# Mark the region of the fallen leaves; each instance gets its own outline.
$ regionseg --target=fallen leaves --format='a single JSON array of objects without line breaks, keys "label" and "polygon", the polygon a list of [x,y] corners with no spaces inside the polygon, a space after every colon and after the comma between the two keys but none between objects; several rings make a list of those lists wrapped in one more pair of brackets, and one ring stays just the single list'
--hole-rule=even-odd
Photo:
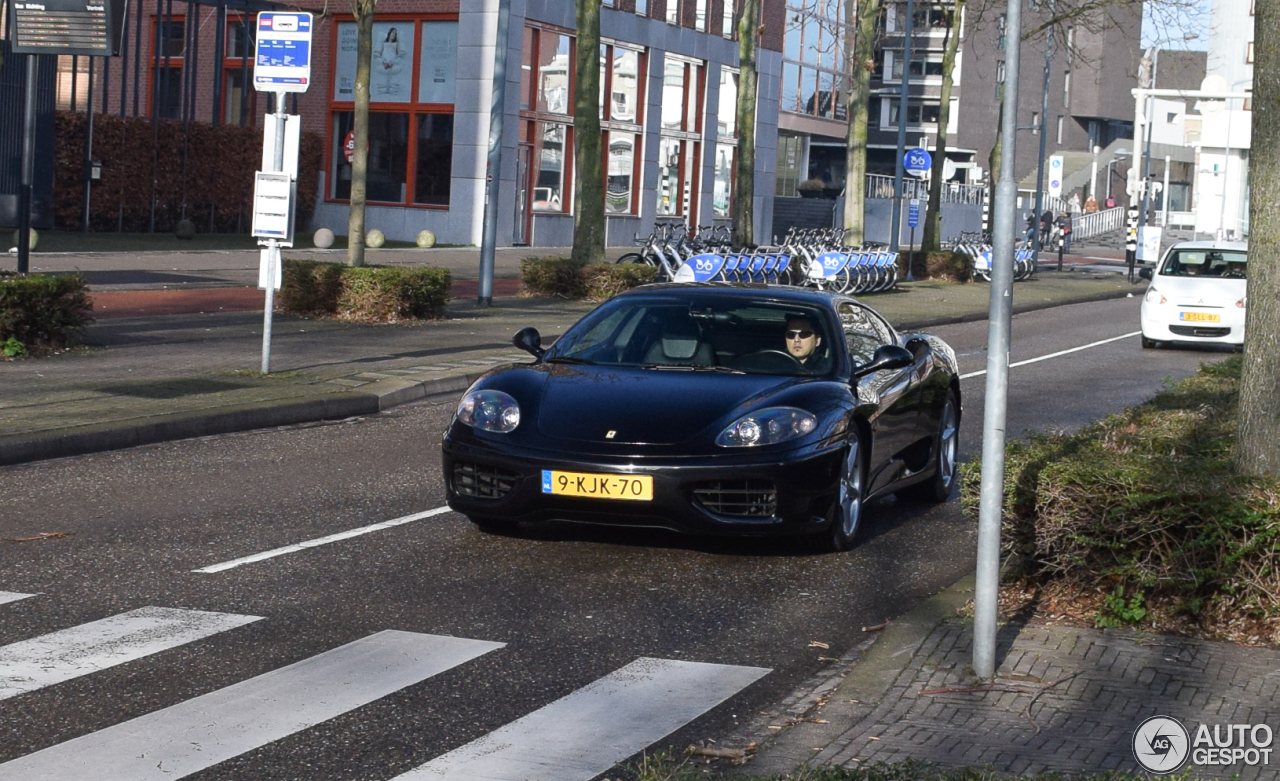
[{"label": "fallen leaves", "polygon": [[830,644],[819,641],[813,640],[809,642],[808,647],[813,648],[819,648],[825,650],[830,650]]},{"label": "fallen leaves", "polygon": [[16,538],[4,538],[4,541],[13,542],[26,542],[43,540],[64,538],[70,535],[65,532],[42,532],[30,537]]}]

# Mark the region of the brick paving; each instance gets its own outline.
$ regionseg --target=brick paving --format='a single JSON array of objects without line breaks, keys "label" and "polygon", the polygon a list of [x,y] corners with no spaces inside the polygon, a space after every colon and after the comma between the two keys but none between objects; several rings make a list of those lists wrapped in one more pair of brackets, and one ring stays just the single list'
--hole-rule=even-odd
[{"label": "brick paving", "polygon": [[[1199,725],[1267,724],[1280,736],[1280,652],[1121,630],[1100,630],[1041,624],[1000,628],[997,678],[989,690],[957,691],[981,686],[971,675],[972,635],[970,624],[955,618],[941,621],[889,655],[901,666],[889,676],[890,686],[873,704],[854,699],[866,685],[830,686],[831,674],[815,696],[792,695],[789,725],[777,731],[781,714],[767,714],[776,729],[737,737],[741,740],[757,739],[763,747],[746,769],[747,773],[790,772],[802,764],[856,767],[870,763],[924,760],[946,766],[984,766],[1007,773],[1140,771],[1130,745],[1137,726],[1151,715],[1177,718],[1194,736]],[[1189,767],[1202,778],[1280,779],[1280,750],[1276,750],[1268,766]],[[866,653],[862,647],[835,666],[850,676]]]}]

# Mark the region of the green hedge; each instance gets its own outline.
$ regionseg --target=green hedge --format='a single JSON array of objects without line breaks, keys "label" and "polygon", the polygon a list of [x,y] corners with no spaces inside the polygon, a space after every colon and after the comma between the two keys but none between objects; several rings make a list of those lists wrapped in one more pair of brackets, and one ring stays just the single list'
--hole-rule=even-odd
[{"label": "green hedge", "polygon": [[282,271],[282,288],[276,299],[279,311],[308,315],[329,315],[345,319],[369,322],[391,322],[420,319],[436,319],[444,317],[451,281],[448,269],[368,266],[352,267],[337,263],[285,259]]},{"label": "green hedge", "polygon": [[[1233,357],[1220,363],[1203,365],[1199,373],[1161,392],[1150,402],[1105,419],[1073,434],[1043,434],[1007,445],[1002,543],[1005,554],[1018,557],[1033,578],[1113,592],[1109,612],[1141,616],[1144,605],[1200,621],[1219,622],[1245,617],[1274,620],[1280,613],[1280,480],[1241,477],[1230,459],[1236,428],[1241,358]],[[967,512],[976,517],[981,475],[981,462],[975,458],[963,466],[962,499]]]},{"label": "green hedge", "polygon": [[92,321],[92,307],[83,278],[78,275],[45,275],[23,276],[0,274],[0,343],[5,353],[12,355],[27,353],[39,355],[64,347],[73,342],[82,328]]},{"label": "green hedge", "polygon": [[557,296],[571,299],[606,300],[629,288],[655,281],[657,274],[656,268],[643,264],[599,264],[585,265],[567,258],[551,257],[532,257],[521,260],[522,283],[525,294],[536,296]]},{"label": "green hedge", "polygon": [[[171,232],[184,215],[194,223],[198,232],[247,233],[251,226],[254,173],[261,165],[262,128],[160,120],[154,130],[150,118],[94,115],[93,156],[103,162],[102,179],[91,186],[90,228],[95,231],[145,231],[151,227],[153,186],[156,200],[155,231]],[[80,229],[83,211],[83,163],[86,120],[82,112],[59,112],[56,119],[54,213],[56,227]],[[296,226],[307,226],[314,209],[323,154],[323,138],[316,133],[303,133],[300,141],[296,213]]]}]

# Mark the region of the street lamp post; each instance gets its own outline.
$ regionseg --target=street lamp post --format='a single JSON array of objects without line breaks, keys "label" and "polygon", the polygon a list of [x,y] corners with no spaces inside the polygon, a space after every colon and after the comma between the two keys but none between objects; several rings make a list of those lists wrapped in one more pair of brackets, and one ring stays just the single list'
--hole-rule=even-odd
[{"label": "street lamp post", "polygon": [[1116,163],[1125,158],[1129,157],[1131,153],[1126,149],[1122,148],[1118,148],[1112,152],[1112,159],[1107,163],[1106,174],[1107,183],[1106,188],[1106,199],[1110,201],[1111,195],[1112,166]]},{"label": "street lamp post", "polygon": [[[900,86],[894,190],[894,204],[891,217],[890,251],[895,253],[899,250],[900,239],[904,165],[903,157],[905,148],[911,56],[913,26],[914,4],[913,0],[907,0],[904,34],[902,71]],[[911,263],[909,259],[906,266],[910,271]],[[909,248],[909,258],[913,248]]]}]

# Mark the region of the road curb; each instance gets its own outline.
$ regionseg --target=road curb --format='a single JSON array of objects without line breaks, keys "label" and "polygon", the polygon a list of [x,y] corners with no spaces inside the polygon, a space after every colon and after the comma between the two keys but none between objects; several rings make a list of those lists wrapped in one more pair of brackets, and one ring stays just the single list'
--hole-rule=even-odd
[{"label": "road curb", "polygon": [[[1082,295],[1048,303],[1038,302],[1019,305],[1015,303],[1011,313],[1015,315],[1036,311],[1042,311],[1065,306],[1126,298],[1135,295],[1134,291],[1124,290]],[[939,326],[980,321],[988,319],[989,312],[972,312],[960,315],[937,316],[907,321],[894,326],[900,331],[909,331]]]}]

